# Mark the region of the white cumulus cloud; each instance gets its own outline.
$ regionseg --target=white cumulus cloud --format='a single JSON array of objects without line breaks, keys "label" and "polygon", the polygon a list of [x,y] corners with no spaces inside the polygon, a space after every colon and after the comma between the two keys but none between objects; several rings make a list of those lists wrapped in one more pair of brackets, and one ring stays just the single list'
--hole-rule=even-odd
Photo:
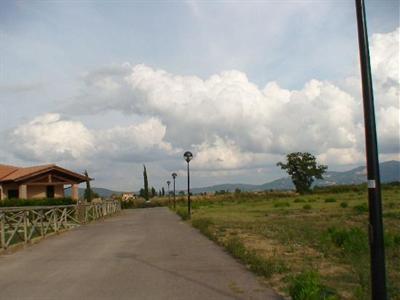
[{"label": "white cumulus cloud", "polygon": [[[269,82],[262,88],[251,82],[245,73],[235,70],[222,71],[205,79],[195,76],[177,75],[142,64],[132,66],[127,63],[120,66],[112,66],[87,73],[84,77],[84,86],[80,95],[65,112],[92,114],[112,110],[144,119],[127,126],[119,126],[101,130],[88,129],[81,122],[61,119],[57,114],[44,115],[15,129],[12,134],[14,142],[21,141],[18,155],[31,155],[35,158],[81,157],[93,152],[95,157],[124,161],[157,160],[169,159],[184,149],[193,149],[197,166],[204,170],[234,170],[250,166],[259,167],[263,159],[267,165],[277,162],[267,160],[294,151],[309,151],[317,155],[321,160],[334,164],[363,164],[364,141],[363,118],[359,76],[350,73],[345,87],[330,81],[311,79],[301,88],[296,90],[285,89],[276,82]],[[373,35],[371,39],[371,54],[374,79],[378,134],[381,152],[387,157],[399,154],[399,93],[400,89],[399,72],[399,28],[393,32]]]},{"label": "white cumulus cloud", "polygon": [[151,118],[141,122],[124,127],[118,126],[103,130],[95,130],[87,128],[82,122],[65,119],[59,114],[53,113],[49,113],[35,118],[31,121],[21,125],[9,132],[10,144],[16,156],[27,160],[31,160],[47,162],[50,161],[86,160],[101,159],[119,161],[130,160],[128,161],[154,160],[154,158],[165,157],[174,152],[171,145],[163,140],[165,135],[166,127],[157,119]]},{"label": "white cumulus cloud", "polygon": [[28,160],[45,161],[57,161],[67,159],[77,159],[87,155],[94,147],[94,138],[91,132],[81,123],[77,121],[63,120],[59,114],[53,113],[43,115],[39,116],[27,123],[19,126],[10,133],[10,145],[15,154]]}]

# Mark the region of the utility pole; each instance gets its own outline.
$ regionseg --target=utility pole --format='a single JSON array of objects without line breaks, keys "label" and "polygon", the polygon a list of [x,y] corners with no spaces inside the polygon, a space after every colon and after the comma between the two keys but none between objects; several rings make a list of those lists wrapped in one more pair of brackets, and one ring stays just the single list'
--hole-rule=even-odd
[{"label": "utility pole", "polygon": [[371,263],[371,298],[374,300],[387,300],[385,261],[382,214],[381,194],[379,164],[377,142],[372,81],[366,20],[364,0],[355,0],[356,9],[360,59],[364,113],[365,133],[367,167],[368,189],[369,213],[369,236]]}]

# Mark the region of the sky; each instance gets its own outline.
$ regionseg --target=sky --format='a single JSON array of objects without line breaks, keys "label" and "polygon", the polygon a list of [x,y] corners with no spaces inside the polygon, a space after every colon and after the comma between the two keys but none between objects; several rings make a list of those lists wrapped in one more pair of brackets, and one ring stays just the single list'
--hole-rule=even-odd
[{"label": "sky", "polygon": [[[0,163],[24,166],[52,163],[80,172],[87,168],[90,176],[95,178],[94,186],[128,191],[141,189],[143,182],[143,163],[147,168],[150,184],[160,190],[170,180],[172,172],[178,172],[177,189],[184,189],[186,181],[186,167],[182,154],[188,149],[195,155],[191,165],[191,183],[195,187],[224,183],[244,183],[261,184],[285,175],[276,165],[289,152],[307,151],[313,153],[319,162],[328,165],[330,170],[347,170],[365,163],[364,132],[355,9],[353,0],[294,0],[280,1],[266,0],[262,1],[1,1],[0,6],[0,158]],[[393,0],[366,1],[366,8],[373,78],[380,160],[400,159],[399,1]]]}]

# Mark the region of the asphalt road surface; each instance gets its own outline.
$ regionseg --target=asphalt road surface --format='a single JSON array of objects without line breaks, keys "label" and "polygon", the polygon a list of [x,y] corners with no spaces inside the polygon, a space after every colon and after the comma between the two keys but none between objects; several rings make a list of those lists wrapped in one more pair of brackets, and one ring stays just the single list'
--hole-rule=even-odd
[{"label": "asphalt road surface", "polygon": [[70,300],[89,299],[97,300],[108,299],[136,299],[140,300],[173,299],[199,299],[203,300],[244,299],[282,299],[260,282],[260,280],[218,246],[203,236],[195,229],[186,224],[166,208],[152,208],[150,209],[124,210],[119,215],[78,228],[47,239],[10,254],[0,254],[0,299]]}]

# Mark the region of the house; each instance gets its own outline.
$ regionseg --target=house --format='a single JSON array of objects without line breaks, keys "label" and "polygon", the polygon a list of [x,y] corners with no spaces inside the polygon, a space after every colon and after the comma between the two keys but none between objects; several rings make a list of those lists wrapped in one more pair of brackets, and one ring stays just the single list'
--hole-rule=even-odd
[{"label": "house", "polygon": [[19,167],[0,164],[0,200],[15,198],[25,199],[38,198],[59,198],[64,197],[64,186],[71,187],[71,198],[78,201],[78,185],[88,179],[93,180],[85,176],[52,164],[28,167]]}]

